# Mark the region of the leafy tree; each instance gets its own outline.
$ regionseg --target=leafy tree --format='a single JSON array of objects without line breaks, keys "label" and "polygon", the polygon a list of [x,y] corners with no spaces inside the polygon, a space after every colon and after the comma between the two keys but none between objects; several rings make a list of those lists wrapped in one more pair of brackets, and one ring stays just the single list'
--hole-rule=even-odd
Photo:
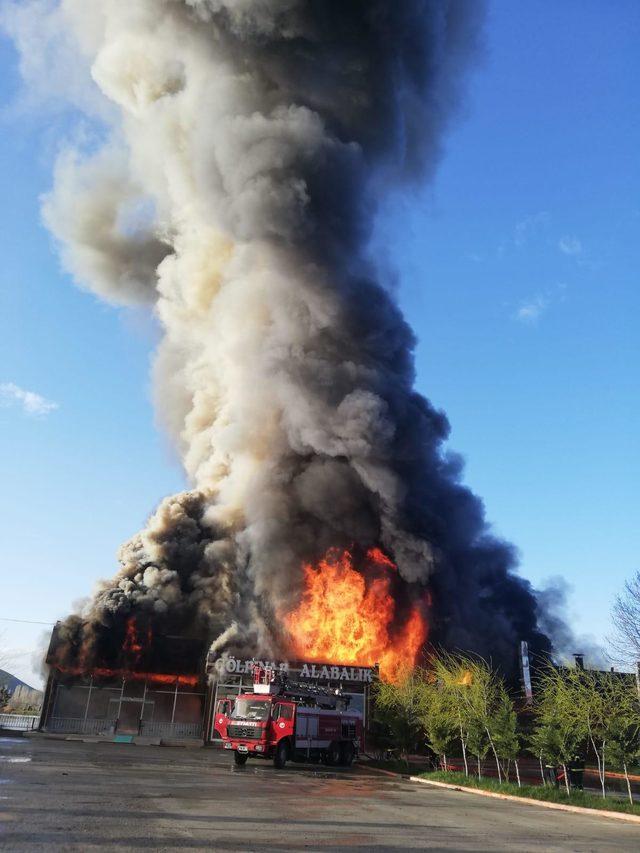
[{"label": "leafy tree", "polygon": [[554,721],[550,720],[545,722],[541,722],[537,728],[535,734],[544,746],[544,754],[554,766],[561,765],[564,771],[564,777],[567,794],[570,795],[569,779],[567,769],[567,764],[573,758],[579,739],[575,737],[575,733],[571,728]]},{"label": "leafy tree", "polygon": [[543,727],[538,726],[530,733],[527,739],[527,749],[538,758],[541,777],[542,785],[546,787],[546,781],[543,761],[548,755],[546,737],[546,733]]},{"label": "leafy tree", "polygon": [[[467,744],[477,757],[479,776],[481,772],[481,761],[490,749],[494,756],[499,781],[502,782],[502,773],[495,736],[503,737],[506,749],[507,737],[505,727],[513,721],[502,714],[506,707],[503,700],[507,697],[502,680],[483,659],[441,653],[435,663],[435,674],[450,696],[456,725],[459,731],[465,765],[467,770],[466,752]],[[509,710],[513,711],[509,701]]]},{"label": "leafy tree", "polygon": [[476,757],[478,778],[482,776],[481,770],[482,762],[486,757],[489,750],[489,742],[484,725],[476,720],[470,720],[467,731],[467,742],[470,752]]},{"label": "leafy tree", "polygon": [[609,751],[613,761],[622,766],[626,782],[630,804],[634,804],[628,771],[629,764],[640,759],[640,727],[637,721],[629,721],[625,724],[621,719],[611,731],[611,737]]},{"label": "leafy tree", "polygon": [[500,705],[500,695],[503,688],[502,681],[483,659],[466,659],[466,664],[468,668],[468,689],[462,695],[468,707],[468,714],[471,721],[471,728],[482,729],[486,737],[489,748],[493,754],[496,765],[499,782],[502,782],[502,770],[494,737],[497,732],[495,724],[495,717]]},{"label": "leafy tree", "polygon": [[[0,682],[0,712],[4,709],[10,697],[9,689],[6,684]],[[5,652],[5,640],[4,633],[0,633],[0,669],[8,665],[8,658]]]},{"label": "leafy tree", "polygon": [[626,582],[622,593],[616,597],[611,616],[614,630],[609,642],[615,656],[620,663],[631,665],[635,667],[640,659],[640,571],[637,571],[631,579]]},{"label": "leafy tree", "polygon": [[629,801],[634,804],[628,772],[628,765],[640,759],[640,703],[636,686],[632,680],[623,677],[612,679],[613,691],[617,698],[616,709],[608,727],[609,745],[609,753],[613,762],[622,767],[625,777]]},{"label": "leafy tree", "polygon": [[606,765],[607,749],[614,729],[618,727],[617,718],[619,714],[620,692],[618,688],[618,679],[607,673],[595,672],[577,668],[563,671],[575,715],[586,732],[596,757],[601,786],[602,796],[606,798]]},{"label": "leafy tree", "polygon": [[406,668],[395,683],[381,681],[377,683],[375,691],[375,703],[379,717],[389,727],[394,741],[408,766],[408,752],[423,737],[425,720],[430,702],[430,690],[424,673],[419,669]]},{"label": "leafy tree", "polygon": [[443,769],[447,769],[446,757],[451,747],[456,741],[458,734],[454,704],[452,695],[445,685],[436,682],[429,685],[429,701],[423,721],[428,744],[441,759]]},{"label": "leafy tree", "polygon": [[450,712],[453,718],[451,728],[457,728],[462,748],[465,769],[468,773],[466,750],[468,745],[478,762],[478,775],[481,776],[481,760],[491,748],[494,758],[500,783],[503,775],[498,752],[498,740],[504,750],[504,757],[516,758],[519,745],[516,732],[516,716],[502,680],[483,659],[441,652],[433,660],[433,670],[436,681],[449,699]]},{"label": "leafy tree", "polygon": [[567,795],[570,791],[567,766],[574,758],[587,733],[581,715],[576,711],[575,696],[567,676],[567,670],[561,670],[550,665],[539,675],[534,708],[537,718],[537,724],[534,734],[535,743],[540,746],[543,752],[552,763],[563,767]]},{"label": "leafy tree", "polygon": [[473,715],[471,711],[471,705],[468,701],[468,692],[471,685],[472,676],[468,666],[468,661],[463,657],[444,652],[440,652],[432,658],[432,673],[433,679],[440,689],[448,696],[450,712],[453,716],[461,746],[465,775],[469,775],[467,752],[470,730],[473,724]]},{"label": "leafy tree", "polygon": [[497,755],[507,762],[506,768],[503,769],[508,782],[509,775],[509,765],[513,760],[515,769],[518,786],[521,786],[518,761],[520,749],[520,739],[517,728],[517,716],[512,701],[505,688],[503,683],[499,682],[496,686],[495,704],[490,722],[490,728]]}]

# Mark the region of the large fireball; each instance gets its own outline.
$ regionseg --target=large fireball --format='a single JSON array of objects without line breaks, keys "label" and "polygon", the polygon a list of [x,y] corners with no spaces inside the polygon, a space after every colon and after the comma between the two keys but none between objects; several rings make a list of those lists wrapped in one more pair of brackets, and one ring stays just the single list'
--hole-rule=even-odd
[{"label": "large fireball", "polygon": [[368,665],[379,663],[382,678],[393,680],[402,668],[413,665],[427,638],[428,630],[423,608],[415,603],[403,623],[398,624],[396,609],[397,605],[391,591],[393,577],[397,572],[395,565],[380,549],[372,549],[366,554],[367,573],[356,570],[351,552],[332,550],[315,565],[304,565],[305,589],[298,607],[283,617],[294,653],[307,660],[329,661],[347,665]]}]

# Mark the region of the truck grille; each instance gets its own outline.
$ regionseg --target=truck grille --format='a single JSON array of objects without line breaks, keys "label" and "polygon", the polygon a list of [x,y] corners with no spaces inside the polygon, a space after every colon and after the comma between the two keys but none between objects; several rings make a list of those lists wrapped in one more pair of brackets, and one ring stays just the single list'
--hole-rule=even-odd
[{"label": "truck grille", "polygon": [[227,732],[229,737],[235,739],[261,739],[262,729],[257,727],[237,725],[228,725]]}]

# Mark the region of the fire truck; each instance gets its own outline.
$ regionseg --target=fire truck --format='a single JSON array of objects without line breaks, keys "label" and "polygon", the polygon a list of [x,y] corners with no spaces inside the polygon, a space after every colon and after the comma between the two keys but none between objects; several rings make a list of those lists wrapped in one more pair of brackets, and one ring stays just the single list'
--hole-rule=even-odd
[{"label": "fire truck", "polygon": [[254,667],[253,692],[240,694],[232,699],[221,699],[217,704],[214,725],[222,740],[224,749],[233,751],[235,764],[244,765],[249,757],[273,760],[274,766],[280,770],[289,761],[322,762],[328,765],[350,766],[357,756],[362,737],[362,713],[349,709],[350,697],[337,690],[312,684],[289,681],[285,674],[266,668]]}]

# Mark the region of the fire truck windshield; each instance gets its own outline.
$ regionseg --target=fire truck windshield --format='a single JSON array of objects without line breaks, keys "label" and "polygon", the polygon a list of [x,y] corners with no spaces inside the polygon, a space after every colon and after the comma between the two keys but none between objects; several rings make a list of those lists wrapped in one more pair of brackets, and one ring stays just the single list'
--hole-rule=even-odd
[{"label": "fire truck windshield", "polygon": [[268,719],[271,702],[267,700],[259,700],[243,698],[237,698],[231,715],[231,719],[256,720],[264,721]]}]

